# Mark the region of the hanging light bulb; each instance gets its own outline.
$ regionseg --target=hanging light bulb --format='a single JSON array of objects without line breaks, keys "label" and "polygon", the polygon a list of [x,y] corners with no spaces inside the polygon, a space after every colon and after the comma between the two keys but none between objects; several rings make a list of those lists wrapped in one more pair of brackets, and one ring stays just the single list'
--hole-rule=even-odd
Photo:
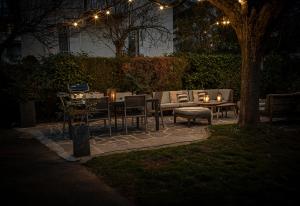
[{"label": "hanging light bulb", "polygon": [[106,12],[106,15],[110,15],[110,11],[108,9]]},{"label": "hanging light bulb", "polygon": [[128,0],[129,3],[132,3],[134,1],[132,0]]},{"label": "hanging light bulb", "polygon": [[96,13],[94,16],[94,19],[98,19],[99,17]]},{"label": "hanging light bulb", "polygon": [[78,25],[77,21],[76,23],[75,21],[73,24],[74,27],[77,27]]},{"label": "hanging light bulb", "polygon": [[238,2],[242,5],[244,5],[246,2],[246,0],[238,0]]},{"label": "hanging light bulb", "polygon": [[160,5],[159,9],[162,10],[164,9],[164,6],[162,5]]}]

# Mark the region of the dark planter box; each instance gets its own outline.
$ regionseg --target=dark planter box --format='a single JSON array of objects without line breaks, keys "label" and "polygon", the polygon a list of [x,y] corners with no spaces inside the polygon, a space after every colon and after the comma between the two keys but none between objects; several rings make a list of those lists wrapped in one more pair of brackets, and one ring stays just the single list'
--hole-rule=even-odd
[{"label": "dark planter box", "polygon": [[79,126],[71,126],[71,137],[73,141],[73,153],[75,157],[89,156],[90,154],[89,130],[88,126],[86,125],[81,125]]}]

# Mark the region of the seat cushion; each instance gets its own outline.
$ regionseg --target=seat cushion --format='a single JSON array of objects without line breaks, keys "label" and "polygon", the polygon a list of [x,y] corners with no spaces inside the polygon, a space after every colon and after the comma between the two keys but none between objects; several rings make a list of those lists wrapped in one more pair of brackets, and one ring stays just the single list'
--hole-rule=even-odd
[{"label": "seat cushion", "polygon": [[179,107],[194,107],[198,105],[197,103],[193,102],[182,102],[184,103],[179,103]]},{"label": "seat cushion", "polygon": [[211,110],[207,108],[201,107],[184,107],[180,108],[175,108],[174,110],[174,114],[187,116],[194,117],[211,118]]},{"label": "seat cushion", "polygon": [[160,105],[162,110],[174,109],[175,108],[179,107],[179,103],[165,103]]}]

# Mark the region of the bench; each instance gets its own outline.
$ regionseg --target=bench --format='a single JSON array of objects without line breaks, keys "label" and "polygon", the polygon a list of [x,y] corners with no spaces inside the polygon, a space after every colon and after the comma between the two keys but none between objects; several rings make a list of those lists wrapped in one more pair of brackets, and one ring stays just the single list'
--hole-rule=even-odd
[{"label": "bench", "polygon": [[300,112],[300,92],[295,93],[275,94],[268,94],[266,98],[265,108],[262,112],[262,114],[268,116],[271,123],[273,120],[273,118],[285,118],[292,119],[299,118]]}]

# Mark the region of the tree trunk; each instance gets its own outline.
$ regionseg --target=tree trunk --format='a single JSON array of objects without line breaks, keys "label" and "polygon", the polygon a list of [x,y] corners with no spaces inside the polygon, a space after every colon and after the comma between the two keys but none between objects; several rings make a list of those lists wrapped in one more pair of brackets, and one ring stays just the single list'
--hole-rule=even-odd
[{"label": "tree trunk", "polygon": [[115,49],[115,53],[116,57],[120,57],[124,56],[123,49],[125,44],[124,41],[118,40],[119,41],[114,41]]},{"label": "tree trunk", "polygon": [[262,59],[261,44],[260,40],[257,38],[257,34],[253,26],[246,22],[242,27],[241,32],[238,36],[240,43],[242,59],[241,78],[241,96],[240,103],[239,124],[241,127],[248,126],[255,126],[259,121],[259,91],[260,77],[259,77],[261,61]]}]

